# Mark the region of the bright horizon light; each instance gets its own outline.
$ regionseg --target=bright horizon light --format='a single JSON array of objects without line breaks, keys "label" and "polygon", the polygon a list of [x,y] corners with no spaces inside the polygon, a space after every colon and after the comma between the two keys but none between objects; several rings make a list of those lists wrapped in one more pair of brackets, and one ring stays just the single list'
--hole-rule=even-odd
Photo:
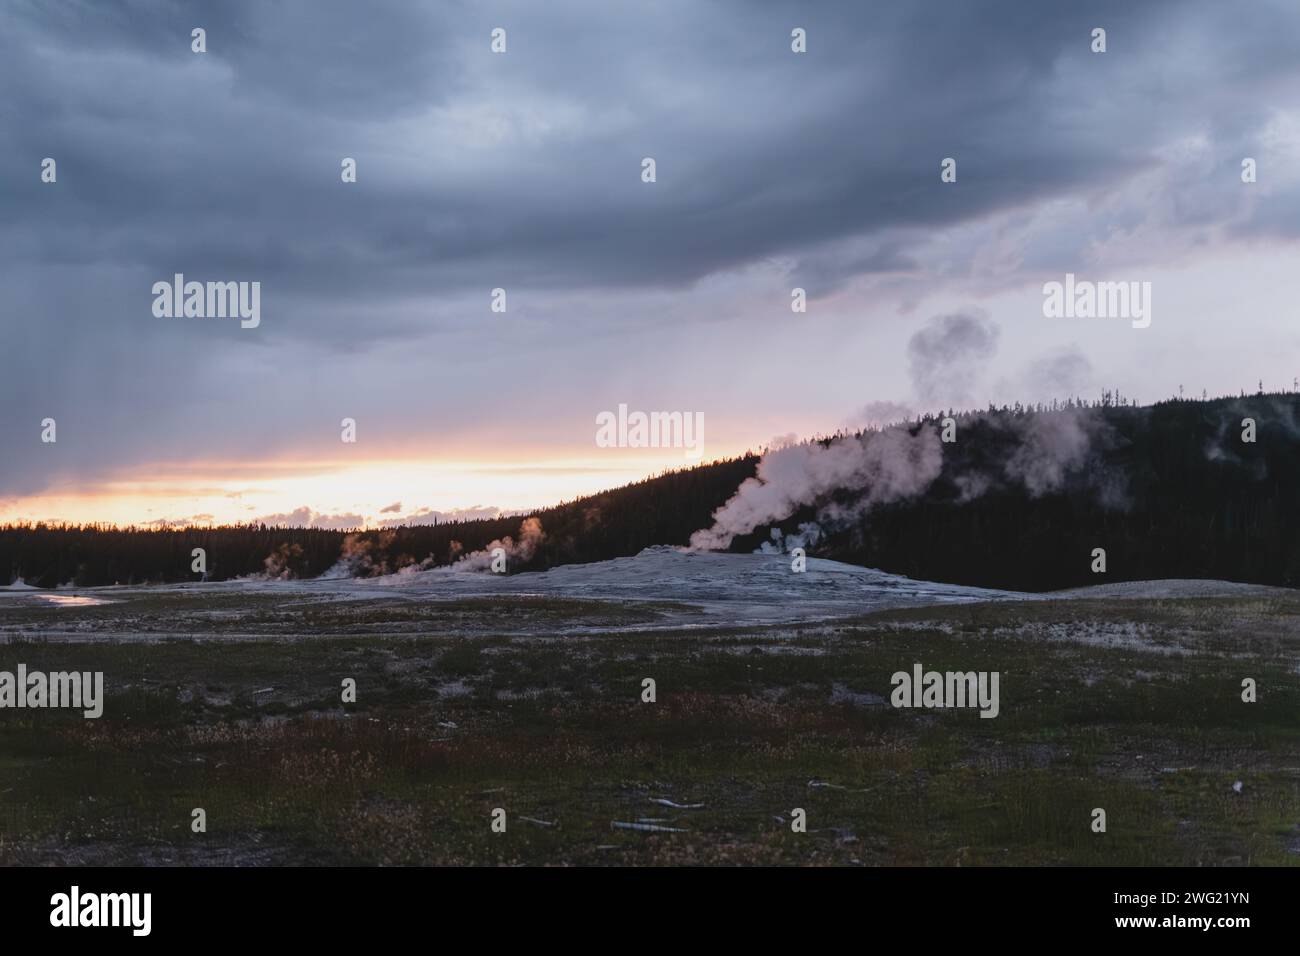
[{"label": "bright horizon light", "polygon": [[635,454],[485,462],[378,460],[352,466],[335,463],[241,463],[237,480],[198,478],[186,472],[123,477],[93,485],[93,490],[55,489],[36,495],[0,500],[0,524],[28,523],[137,525],[211,525],[261,523],[311,527],[378,527],[401,523],[429,523],[431,511],[439,513],[439,521],[526,513],[646,479],[668,471],[745,453],[743,448],[699,462],[683,459],[679,449],[654,449]]}]

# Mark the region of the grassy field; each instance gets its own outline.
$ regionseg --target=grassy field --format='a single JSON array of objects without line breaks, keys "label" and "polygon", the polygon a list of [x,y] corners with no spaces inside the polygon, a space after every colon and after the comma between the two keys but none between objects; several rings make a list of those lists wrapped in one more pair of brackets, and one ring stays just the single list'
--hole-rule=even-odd
[{"label": "grassy field", "polygon": [[[485,598],[445,606],[342,604],[291,611],[221,598],[152,609],[147,597],[136,607],[0,608],[0,669],[104,671],[107,700],[99,721],[66,711],[0,710],[0,863],[439,864],[797,864],[932,865],[1063,864],[1297,865],[1300,855],[1300,598],[1012,602],[887,612],[829,625],[722,631],[611,631],[656,620],[655,607]],[[898,710],[889,706],[890,675],[919,661],[928,669],[1000,671],[1000,717],[980,720],[977,710]],[[102,636],[129,619],[132,635],[174,630],[183,609],[186,639],[46,640],[43,630]],[[1258,703],[1241,702],[1243,677],[1258,681]],[[616,829],[615,822],[675,828],[683,833]],[[357,681],[357,703],[340,702],[345,678]],[[1093,833],[1091,811],[1105,808],[1108,832]],[[807,833],[790,829],[793,808],[807,811]],[[191,832],[192,809],[206,811],[207,832]],[[657,702],[640,700],[645,677],[657,681]],[[494,808],[506,810],[506,832],[490,829]],[[535,634],[499,626],[523,618]]]}]

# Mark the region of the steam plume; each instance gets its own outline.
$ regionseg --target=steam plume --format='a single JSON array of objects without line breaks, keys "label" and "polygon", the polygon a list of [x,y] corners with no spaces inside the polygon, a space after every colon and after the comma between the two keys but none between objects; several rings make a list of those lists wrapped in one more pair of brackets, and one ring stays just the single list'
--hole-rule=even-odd
[{"label": "steam plume", "polygon": [[490,543],[482,550],[473,552],[460,558],[453,566],[454,571],[485,571],[490,570],[493,558],[492,552],[497,548],[504,548],[508,561],[518,561],[525,562],[531,559],[545,537],[540,519],[528,516],[522,523],[517,541],[508,536]]},{"label": "steam plume", "polygon": [[818,442],[786,446],[769,451],[759,462],[756,476],[745,480],[728,502],[715,512],[713,527],[693,533],[690,547],[703,550],[727,549],[736,537],[789,516],[802,505],[811,504],[839,489],[861,489],[862,498],[849,508],[831,503],[823,511],[830,521],[843,521],[850,512],[859,513],[877,505],[922,493],[938,476],[943,462],[938,433],[928,424],[913,432],[902,428],[835,439],[825,444]]},{"label": "steam plume", "polygon": [[[881,505],[917,497],[928,491],[944,471],[943,445],[932,422],[914,426],[898,426],[881,431],[777,448],[763,455],[754,477],[745,480],[730,499],[713,514],[713,526],[693,533],[690,544],[695,550],[726,550],[736,538],[785,519],[804,506],[817,507],[817,522],[800,525],[799,534],[786,538],[785,547],[814,545],[823,533],[848,526]],[[969,430],[976,422],[1010,432],[1009,453],[999,471],[973,469],[947,474],[963,502],[971,500],[999,487],[1022,487],[1034,498],[1063,489],[1071,478],[1085,471],[1098,452],[1111,444],[1110,428],[1099,414],[1074,407],[1020,416],[965,415],[960,427]],[[1089,482],[1109,507],[1123,504],[1124,490],[1112,474],[1087,475]],[[774,550],[772,543],[765,543],[764,550]]]}]

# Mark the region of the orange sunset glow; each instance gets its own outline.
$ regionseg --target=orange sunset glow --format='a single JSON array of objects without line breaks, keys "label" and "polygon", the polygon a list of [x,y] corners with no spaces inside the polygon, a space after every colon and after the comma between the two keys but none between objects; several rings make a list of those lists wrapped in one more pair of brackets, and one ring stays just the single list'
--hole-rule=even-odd
[{"label": "orange sunset glow", "polygon": [[119,476],[92,486],[54,488],[28,497],[0,499],[0,522],[101,523],[120,525],[230,524],[256,522],[337,527],[365,527],[430,520],[430,511],[449,517],[475,518],[528,511],[637,481],[688,464],[678,449],[648,449],[631,452],[521,460],[371,460],[360,464],[330,461],[202,463]]}]

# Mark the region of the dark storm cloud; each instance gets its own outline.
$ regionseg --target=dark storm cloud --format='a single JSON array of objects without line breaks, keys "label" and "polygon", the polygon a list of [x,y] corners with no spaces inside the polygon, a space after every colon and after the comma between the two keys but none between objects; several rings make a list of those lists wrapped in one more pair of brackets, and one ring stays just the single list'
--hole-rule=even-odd
[{"label": "dark storm cloud", "polygon": [[[415,366],[378,365],[370,354],[463,326],[465,314],[484,315],[490,288],[558,295],[680,288],[724,271],[778,259],[814,299],[863,274],[918,271],[917,246],[952,224],[1120,182],[1151,162],[1150,150],[1183,132],[1244,137],[1271,115],[1258,90],[1294,77],[1295,11],[1282,3],[1252,5],[1249,16],[1210,2],[1052,4],[681,2],[647,4],[529,3],[124,2],[6,4],[0,17],[0,278],[6,291],[0,382],[0,492],[27,492],[62,474],[97,474],[149,456],[258,455],[303,444],[328,420],[373,396],[373,383],[415,377]],[[267,319],[256,335],[151,317],[149,286],[178,272],[197,280],[260,280]],[[387,405],[415,431],[476,410],[433,396]],[[406,349],[406,362],[436,367],[448,394],[463,394],[468,373],[436,349]],[[76,446],[30,450],[36,421],[59,414]],[[520,362],[490,327],[456,345]],[[645,321],[635,309],[571,316],[575,336],[586,324]],[[1087,35],[1094,25],[1108,28],[1111,53],[1090,55]],[[790,53],[791,27],[808,29],[809,54]],[[939,184],[939,161],[957,157],[958,183]],[[58,159],[58,185],[39,183],[40,160]],[[339,183],[341,157],[358,159],[359,182]],[[508,29],[509,53],[489,53],[489,32]],[[639,182],[642,156],[658,160],[658,183]],[[208,54],[190,53],[190,30],[207,29]],[[1294,229],[1294,222],[1263,219],[1234,228]]]},{"label": "dark storm cloud", "polygon": [[[1085,57],[1088,25],[1102,15],[1121,37],[1127,24],[1158,23],[1157,4],[1065,15],[1042,6],[998,18],[967,4],[802,10],[774,5],[668,5],[666,11],[467,4],[416,9],[416,5],[196,4],[189,5],[95,4],[49,14],[42,5],[17,18],[5,41],[5,88],[16,91],[5,125],[3,161],[13,219],[24,224],[32,257],[133,264],[161,275],[178,268],[260,273],[287,294],[370,301],[402,292],[430,294],[510,280],[516,286],[679,284],[771,254],[794,253],[820,240],[893,227],[942,224],[1119,172],[1136,157],[1113,141],[1057,124],[1046,91],[1058,60]],[[460,102],[468,123],[540,123],[538,137],[505,142],[501,151],[468,150],[465,162],[490,159],[485,169],[456,166],[460,142],[420,138],[418,123],[392,123]],[[61,188],[54,198],[30,172],[45,154],[60,159]],[[813,52],[801,58],[788,53],[789,26],[806,24]],[[488,32],[498,22],[510,29],[511,51],[497,58],[488,51]],[[938,160],[959,156],[959,187],[937,188]],[[361,163],[357,188],[341,189],[337,163],[347,154]],[[644,154],[659,161],[659,183],[645,187],[637,177]],[[190,26],[208,29],[209,54],[189,53]],[[573,129],[544,130],[564,108],[576,111]]]},{"label": "dark storm cloud", "polygon": [[[1119,175],[1144,160],[1135,116],[1118,129],[1074,127],[1069,96],[1084,102],[1104,92],[1113,69],[1099,57],[1087,85],[1061,90],[1055,74],[1062,62],[1085,61],[1089,26],[1104,21],[1117,45],[1151,43],[1193,6],[1101,4],[1073,12],[1045,4],[1016,9],[1014,17],[979,4],[839,5],[815,10],[738,3],[650,9],[461,4],[444,6],[305,4],[89,4],[67,9],[27,7],[5,39],[5,89],[17,91],[5,122],[3,162],[12,221],[23,226],[26,254],[44,261],[109,261],[163,275],[178,268],[259,274],[287,297],[368,302],[403,294],[432,295],[505,283],[518,287],[680,284],[769,255],[795,254],[815,286],[836,284],[838,277],[907,263],[900,249],[839,263],[800,254],[822,240],[910,227],[935,227]],[[490,151],[419,135],[419,116],[440,108],[460,109],[467,123],[539,125],[539,132]],[[45,154],[60,159],[61,187],[53,198],[30,172]],[[341,190],[337,164],[345,154],[360,160],[360,183]],[[802,58],[788,53],[789,27],[806,25],[812,52]],[[938,161],[950,155],[959,159],[959,185],[938,188]],[[488,53],[488,31],[505,24],[513,45],[504,57]],[[645,187],[637,176],[644,154],[659,161],[659,183]],[[209,54],[189,53],[190,25],[208,29]],[[573,110],[573,128],[558,126],[553,114]]]}]

